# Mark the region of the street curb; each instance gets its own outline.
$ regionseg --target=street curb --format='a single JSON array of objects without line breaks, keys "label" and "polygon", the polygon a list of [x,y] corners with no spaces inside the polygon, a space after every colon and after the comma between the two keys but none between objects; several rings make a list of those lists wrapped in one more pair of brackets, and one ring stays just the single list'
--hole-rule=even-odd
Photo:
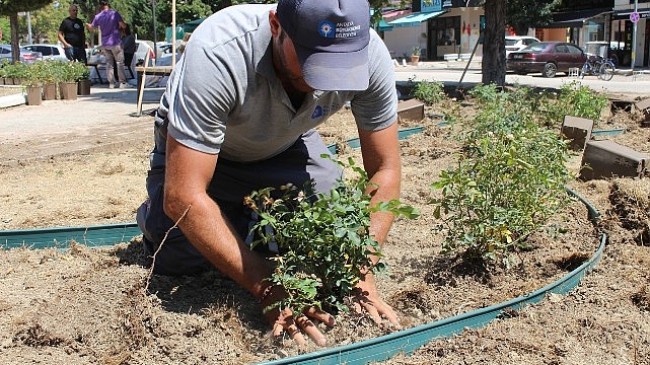
[{"label": "street curb", "polygon": [[0,109],[2,109],[26,104],[26,101],[25,96],[21,89],[21,93],[12,94],[0,97]]}]

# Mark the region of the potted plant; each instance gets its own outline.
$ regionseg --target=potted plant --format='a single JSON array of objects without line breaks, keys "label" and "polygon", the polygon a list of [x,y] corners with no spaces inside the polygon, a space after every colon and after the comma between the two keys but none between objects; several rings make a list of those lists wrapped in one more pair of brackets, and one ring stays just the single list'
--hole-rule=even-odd
[{"label": "potted plant", "polygon": [[5,85],[5,77],[6,71],[5,67],[9,64],[6,60],[2,60],[1,62],[0,60],[0,85]]},{"label": "potted plant", "polygon": [[27,65],[17,62],[13,64],[8,64],[3,67],[4,72],[5,76],[5,85],[20,85],[23,79],[25,79],[27,75]]},{"label": "potted plant", "polygon": [[40,105],[42,100],[42,86],[39,75],[36,70],[30,67],[29,73],[27,78],[23,81],[25,88],[27,105]]},{"label": "potted plant", "polygon": [[413,47],[410,58],[410,63],[413,65],[417,65],[419,62],[421,52],[421,48],[418,46],[414,46],[416,47]]},{"label": "potted plant", "polygon": [[43,100],[55,100],[57,96],[56,87],[56,72],[54,62],[50,60],[46,60],[42,61],[38,61],[31,65],[41,82],[43,90]]},{"label": "potted plant", "polygon": [[59,81],[59,88],[61,99],[70,100],[77,100],[77,75],[75,69],[74,62],[67,62],[63,61],[61,62],[56,62],[57,73]]},{"label": "potted plant", "polygon": [[91,82],[90,77],[90,71],[88,67],[83,63],[74,61],[76,62],[72,62],[72,66],[74,70],[76,80],[78,85],[77,92],[78,95],[90,95]]}]

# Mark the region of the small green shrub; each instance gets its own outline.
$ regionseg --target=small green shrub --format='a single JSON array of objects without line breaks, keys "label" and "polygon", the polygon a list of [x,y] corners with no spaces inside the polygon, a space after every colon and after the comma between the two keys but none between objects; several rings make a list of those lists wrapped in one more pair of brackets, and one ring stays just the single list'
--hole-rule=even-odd
[{"label": "small green shrub", "polygon": [[413,93],[413,96],[427,105],[432,105],[440,102],[446,98],[446,95],[444,91],[444,85],[442,82],[432,81],[428,81],[427,80],[416,82]]},{"label": "small green shrub", "polygon": [[501,92],[498,89],[496,84],[492,83],[487,85],[481,84],[478,85],[469,90],[468,95],[476,99],[481,104],[497,102],[496,101],[498,97]]},{"label": "small green shrub", "polygon": [[484,259],[489,262],[501,261],[507,268],[511,262],[511,253],[527,248],[525,240],[529,233],[538,228],[568,200],[564,185],[570,176],[565,164],[567,157],[567,145],[556,133],[536,123],[530,109],[517,93],[497,93],[490,97],[477,116],[475,122],[464,136],[464,148],[456,167],[443,171],[432,187],[442,190],[442,197],[433,201],[436,217],[443,218],[442,228],[446,230],[446,238],[442,246],[444,253],[454,252]]},{"label": "small green shrub", "polygon": [[606,96],[596,92],[588,87],[575,82],[563,85],[557,98],[557,100],[549,99],[545,106],[541,107],[542,111],[543,123],[548,126],[559,126],[567,115],[590,119],[597,123],[600,118],[602,110],[608,105],[608,100]]},{"label": "small green shrub", "polygon": [[281,187],[281,197],[273,200],[270,187],[254,192],[246,199],[246,204],[258,213],[260,220],[252,229],[260,237],[252,245],[267,245],[272,242],[277,243],[280,254],[274,258],[276,270],[268,280],[274,285],[283,287],[287,294],[286,298],[269,306],[264,310],[289,308],[296,312],[301,312],[308,307],[347,309],[343,299],[350,295],[361,278],[364,271],[377,272],[384,268],[383,262],[373,266],[369,258],[371,254],[381,256],[381,248],[369,232],[371,212],[387,212],[412,218],[417,216],[416,210],[395,200],[371,206],[371,198],[365,193],[368,182],[367,174],[350,159],[347,165],[337,161],[343,167],[352,169],[357,177],[345,180],[341,179],[329,194],[310,195],[314,187],[310,185],[303,191],[291,185]]}]

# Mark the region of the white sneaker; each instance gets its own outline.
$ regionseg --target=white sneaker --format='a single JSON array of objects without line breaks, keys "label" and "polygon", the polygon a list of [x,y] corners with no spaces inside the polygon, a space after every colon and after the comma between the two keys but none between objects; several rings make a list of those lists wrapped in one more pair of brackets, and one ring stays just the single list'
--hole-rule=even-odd
[{"label": "white sneaker", "polygon": [[116,86],[115,85],[111,83],[111,84],[108,85],[109,90],[110,89],[112,89]]},{"label": "white sneaker", "polygon": [[120,89],[130,88],[131,86],[130,84],[126,83],[121,83],[119,86]]}]

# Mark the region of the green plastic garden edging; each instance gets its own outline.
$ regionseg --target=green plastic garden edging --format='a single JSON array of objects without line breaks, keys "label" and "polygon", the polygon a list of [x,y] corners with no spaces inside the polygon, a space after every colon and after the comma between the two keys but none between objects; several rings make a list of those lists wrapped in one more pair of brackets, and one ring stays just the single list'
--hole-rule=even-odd
[{"label": "green plastic garden edging", "polygon": [[624,128],[617,128],[619,129],[599,130],[592,130],[590,134],[594,137],[598,136],[600,137],[604,137],[617,136],[624,133],[626,129]]},{"label": "green plastic garden edging", "polygon": [[[461,332],[467,328],[476,328],[484,326],[501,315],[504,310],[515,310],[540,301],[549,293],[565,294],[574,289],[585,275],[594,268],[601,258],[607,236],[603,233],[598,247],[594,255],[580,266],[560,279],[531,293],[494,305],[380,337],[344,346],[336,347],[292,357],[261,363],[260,365],[298,364],[304,365],[313,364],[325,365],[332,364],[343,364],[354,365],[386,360],[400,353],[409,354],[434,339],[448,337]],[[69,227],[26,230],[18,230],[0,231],[0,249],[21,247],[33,248],[64,247],[72,240],[92,247],[109,245],[128,241],[141,234],[135,223],[124,224],[102,225],[86,227]],[[595,221],[600,215],[593,205],[568,187],[568,193],[582,201],[588,209],[590,220]],[[422,131],[423,126],[400,131],[400,139]],[[358,142],[349,139],[348,143],[351,147],[358,146]],[[331,152],[335,153],[336,146],[329,146]]]}]

